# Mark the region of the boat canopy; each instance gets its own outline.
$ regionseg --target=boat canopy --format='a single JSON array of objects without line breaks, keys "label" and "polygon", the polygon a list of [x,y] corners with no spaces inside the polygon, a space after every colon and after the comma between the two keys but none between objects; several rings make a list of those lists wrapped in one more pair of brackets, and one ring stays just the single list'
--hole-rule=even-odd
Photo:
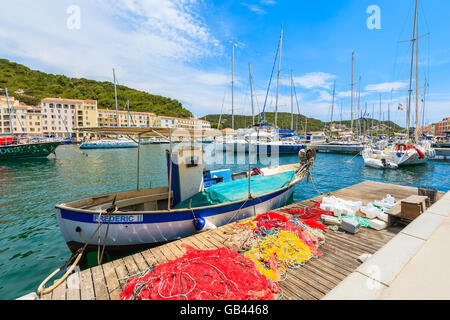
[{"label": "boat canopy", "polygon": [[227,134],[227,131],[212,129],[204,130],[206,129],[197,129],[175,128],[167,128],[145,127],[95,127],[91,128],[77,128],[76,130],[83,132],[87,132],[103,134],[133,135],[139,135],[149,137],[153,136],[156,137],[162,137],[160,136],[168,137],[172,136],[179,137],[191,137],[193,138],[210,137]]},{"label": "boat canopy", "polygon": [[291,134],[295,133],[295,130],[283,130],[279,129],[278,132],[281,134]]},{"label": "boat canopy", "polygon": [[[248,190],[249,184],[248,179],[244,178],[225,183],[220,183],[207,188],[191,197],[181,202],[175,206],[175,209],[194,208],[238,201],[248,198]],[[251,193],[253,197],[257,197],[285,187],[295,178],[295,171],[291,170],[281,173],[267,176],[257,175],[251,177]]]}]

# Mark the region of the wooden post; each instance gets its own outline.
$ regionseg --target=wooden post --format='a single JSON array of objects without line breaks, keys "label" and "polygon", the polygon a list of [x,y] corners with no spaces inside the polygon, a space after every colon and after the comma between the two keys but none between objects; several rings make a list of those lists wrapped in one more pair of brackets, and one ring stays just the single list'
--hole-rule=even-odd
[{"label": "wooden post", "polygon": [[169,212],[171,208],[170,204],[171,202],[171,191],[172,173],[172,130],[173,129],[169,128],[169,183],[168,190],[169,194],[168,195],[168,208]]},{"label": "wooden post", "polygon": [[248,162],[249,160],[248,169],[248,197],[249,199],[253,198],[251,196],[251,150],[252,146],[251,141],[251,133],[249,136],[249,151]]},{"label": "wooden post", "polygon": [[137,189],[139,192],[139,186],[140,168],[140,154],[141,138],[141,134],[139,134],[138,137],[138,146],[137,163]]}]

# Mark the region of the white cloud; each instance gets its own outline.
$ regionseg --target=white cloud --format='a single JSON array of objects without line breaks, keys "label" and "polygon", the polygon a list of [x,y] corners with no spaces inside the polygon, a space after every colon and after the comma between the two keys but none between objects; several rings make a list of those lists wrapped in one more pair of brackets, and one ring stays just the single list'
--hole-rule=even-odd
[{"label": "white cloud", "polygon": [[276,1],[272,0],[262,0],[259,2],[263,5],[275,5],[276,3]]},{"label": "white cloud", "polygon": [[367,85],[365,88],[366,91],[371,91],[383,93],[394,91],[407,88],[408,85],[407,82],[402,81],[398,81],[396,82],[388,82],[377,84]]},{"label": "white cloud", "polygon": [[242,5],[246,7],[251,11],[257,14],[262,14],[260,15],[266,14],[266,11],[259,6],[260,5],[245,3],[246,2],[241,2],[241,6]]},{"label": "white cloud", "polygon": [[200,69],[196,65],[199,61],[221,54],[222,47],[199,16],[199,1],[191,0],[174,1],[162,0],[142,1],[132,0],[96,1],[77,1],[81,14],[81,28],[77,30],[69,30],[66,25],[68,3],[47,0],[37,1],[18,0],[4,3],[0,12],[0,42],[9,44],[0,48],[0,56],[42,71],[74,77],[82,77],[103,81],[112,81],[112,68],[116,68],[119,83],[155,94],[166,96],[179,100],[190,110],[198,115],[208,114],[212,109],[220,108],[223,88],[227,81],[228,66],[211,70]]},{"label": "white cloud", "polygon": [[[319,72],[311,72],[299,77],[294,77],[294,83],[308,89],[319,88],[329,89],[332,85],[332,81],[337,77],[329,73]],[[291,86],[291,79],[280,79],[280,83],[286,86]]]}]

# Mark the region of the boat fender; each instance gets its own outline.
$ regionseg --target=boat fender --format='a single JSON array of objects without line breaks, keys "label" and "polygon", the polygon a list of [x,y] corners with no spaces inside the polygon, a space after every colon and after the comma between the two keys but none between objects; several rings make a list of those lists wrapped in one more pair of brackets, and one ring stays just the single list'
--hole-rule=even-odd
[{"label": "boat fender", "polygon": [[424,159],[425,157],[424,153],[419,149],[415,147],[414,148],[419,155],[420,159]]},{"label": "boat fender", "polygon": [[264,175],[262,171],[258,168],[253,168],[251,174],[251,176],[260,175]]},{"label": "boat fender", "polygon": [[193,221],[195,229],[199,232],[201,232],[216,229],[217,227],[213,224],[204,218],[200,217],[201,218],[195,218]]}]

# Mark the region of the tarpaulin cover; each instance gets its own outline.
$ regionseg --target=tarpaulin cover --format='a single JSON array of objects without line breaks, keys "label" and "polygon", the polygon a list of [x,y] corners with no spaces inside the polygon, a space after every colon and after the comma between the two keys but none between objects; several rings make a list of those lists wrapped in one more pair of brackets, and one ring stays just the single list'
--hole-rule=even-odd
[{"label": "tarpaulin cover", "polygon": [[[175,206],[176,209],[187,208],[191,205],[192,208],[212,205],[237,201],[248,198],[248,179],[245,178],[225,183],[219,183],[208,188],[183,201]],[[250,180],[251,190],[251,194],[253,197],[257,197],[287,186],[295,177],[295,171],[292,170],[281,173],[267,176],[259,175],[252,176]]]}]

